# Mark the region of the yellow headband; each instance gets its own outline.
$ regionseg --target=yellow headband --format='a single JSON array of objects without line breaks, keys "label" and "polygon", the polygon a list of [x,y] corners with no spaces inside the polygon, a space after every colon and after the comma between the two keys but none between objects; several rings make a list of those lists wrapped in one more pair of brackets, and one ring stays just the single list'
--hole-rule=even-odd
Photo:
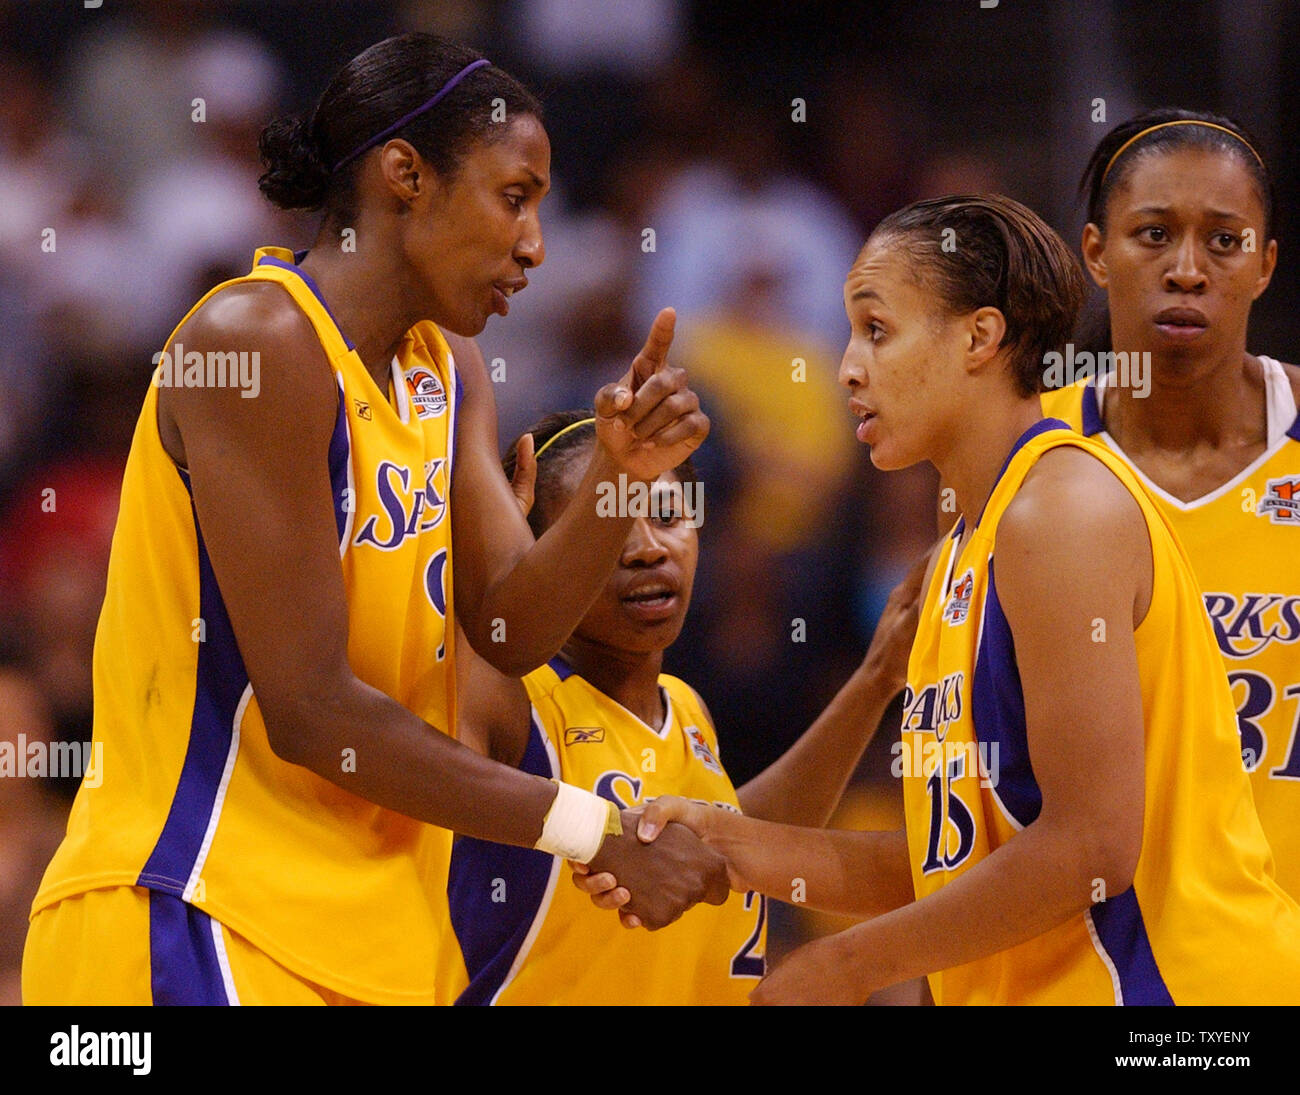
[{"label": "yellow headband", "polygon": [[1230,135],[1242,143],[1251,153],[1263,169],[1264,167],[1262,158],[1244,137],[1230,129],[1214,123],[1192,119],[1182,119],[1157,124],[1141,131],[1125,142],[1110,159],[1102,175],[1101,182],[1104,183],[1106,177],[1118,158],[1133,144],[1146,135],[1163,128],[1182,125],[1197,125],[1221,131]]},{"label": "yellow headband", "polygon": [[547,448],[564,435],[583,426],[594,424],[596,420],[594,417],[580,420],[565,427],[556,433],[551,437],[536,451],[534,459],[538,459]]}]

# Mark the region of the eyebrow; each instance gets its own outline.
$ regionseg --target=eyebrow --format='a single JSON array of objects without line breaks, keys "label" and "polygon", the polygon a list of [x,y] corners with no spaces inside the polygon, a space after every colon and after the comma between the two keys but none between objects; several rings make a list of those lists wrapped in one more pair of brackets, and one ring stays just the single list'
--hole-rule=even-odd
[{"label": "eyebrow", "polygon": [[883,302],[883,298],[875,290],[868,288],[859,290],[851,296],[850,301],[854,302],[865,299],[872,299]]},{"label": "eyebrow", "polygon": [[530,178],[535,186],[539,189],[546,189],[548,184],[543,178],[538,175],[530,168],[524,167],[523,170]]},{"label": "eyebrow", "polygon": [[[1138,216],[1156,215],[1167,215],[1172,212],[1172,208],[1168,206],[1161,206],[1150,205],[1139,207],[1133,211]],[[1210,219],[1219,220],[1233,219],[1238,220],[1248,220],[1249,218],[1238,212],[1219,210],[1208,210],[1207,215]]]}]

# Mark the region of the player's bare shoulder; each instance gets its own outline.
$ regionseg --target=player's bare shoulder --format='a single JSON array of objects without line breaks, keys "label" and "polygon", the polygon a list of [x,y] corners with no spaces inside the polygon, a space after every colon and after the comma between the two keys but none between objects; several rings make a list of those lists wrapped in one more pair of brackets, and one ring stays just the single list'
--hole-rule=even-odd
[{"label": "player's bare shoulder", "polygon": [[304,350],[314,351],[310,356],[325,356],[310,320],[284,288],[272,282],[246,282],[228,287],[208,298],[178,329],[176,341],[200,350],[215,349],[277,351],[294,351],[287,356],[302,357]]},{"label": "player's bare shoulder", "polygon": [[997,554],[1005,565],[999,573],[1008,613],[1030,604],[1041,606],[1054,602],[1102,603],[1109,597],[1132,606],[1134,628],[1144,620],[1152,593],[1153,573],[1150,535],[1142,508],[1130,489],[1099,459],[1076,445],[1051,448],[1032,467],[998,523]]},{"label": "player's bare shoulder", "polygon": [[1133,551],[1149,546],[1146,524],[1141,507],[1127,486],[1099,459],[1076,445],[1049,448],[1033,465],[999,523],[999,550],[1005,545],[1018,546],[1028,551],[1065,550],[1077,557]]},{"label": "player's bare shoulder", "polygon": [[245,430],[294,429],[299,422],[313,435],[332,428],[337,402],[336,384],[325,352],[309,318],[284,289],[271,283],[250,282],[230,286],[209,297],[178,329],[172,343],[164,349],[166,367],[158,377],[158,427],[163,446],[178,466],[189,467],[184,438],[195,431],[240,423]]},{"label": "player's bare shoulder", "polygon": [[[196,401],[204,404],[227,403],[231,396],[257,402],[252,397],[294,393],[298,400],[313,403],[321,399],[330,404],[334,398],[334,382],[324,349],[309,318],[282,287],[270,282],[248,282],[227,287],[207,299],[178,329],[172,346],[166,348],[174,360],[174,372],[199,362],[193,355],[201,355],[205,362],[229,360],[229,355],[246,355],[257,364],[256,386],[231,393],[232,384],[171,384],[164,393],[168,407]],[[214,371],[208,367],[203,374],[204,379]]]},{"label": "player's bare shoulder", "polygon": [[457,373],[465,389],[466,394],[477,393],[488,381],[487,367],[484,355],[475,338],[466,336],[457,335],[444,328],[438,328],[450,349]]}]

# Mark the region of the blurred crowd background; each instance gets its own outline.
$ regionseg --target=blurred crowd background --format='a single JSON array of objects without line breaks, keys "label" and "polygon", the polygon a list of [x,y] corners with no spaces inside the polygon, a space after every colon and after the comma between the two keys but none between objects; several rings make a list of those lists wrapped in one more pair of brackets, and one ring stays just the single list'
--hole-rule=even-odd
[{"label": "blurred crowd background", "polygon": [[[1254,130],[1279,179],[1282,268],[1256,314],[1251,349],[1294,361],[1300,323],[1287,231],[1298,153],[1281,121],[1295,115],[1300,86],[1283,60],[1300,37],[1300,5],[1262,0],[1170,4],[1140,0],[1003,0],[991,9],[974,0],[712,4],[702,0],[128,0],[0,0],[0,740],[84,740],[91,735],[91,654],[123,464],[157,349],[196,298],[218,281],[247,271],[257,245],[309,246],[315,219],[281,214],[258,194],[257,134],[274,114],[306,110],[335,69],[374,40],[418,28],[466,40],[542,94],[553,147],[553,192],[542,208],[547,257],[505,319],[493,318],[479,342],[503,379],[497,385],[502,447],[544,412],[588,404],[598,387],[622,374],[660,306],[676,306],[680,325],[673,353],[702,395],[714,429],[699,459],[707,497],[695,605],[666,666],[700,689],[717,720],[725,763],[738,785],[778,755],[812,720],[862,657],[888,591],[935,537],[934,476],[927,468],[882,475],[858,443],[835,374],[848,331],[841,304],[841,280],[870,229],[886,213],[913,199],[953,192],[1000,191],[1030,204],[1074,243],[1083,221],[1076,185],[1091,148],[1110,126],[1141,110],[1168,105],[1227,112]],[[27,905],[61,831],[75,782],[0,778],[0,1002],[15,1003]],[[868,752],[840,822],[864,827],[902,823],[898,783],[888,775],[896,709]],[[774,949],[795,934],[828,926],[785,914],[774,918]]]}]

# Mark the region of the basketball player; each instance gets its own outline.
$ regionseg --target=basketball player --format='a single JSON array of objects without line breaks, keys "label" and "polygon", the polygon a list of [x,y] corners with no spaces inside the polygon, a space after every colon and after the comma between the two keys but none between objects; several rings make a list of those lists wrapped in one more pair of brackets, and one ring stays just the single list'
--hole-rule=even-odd
[{"label": "basketball player", "polygon": [[500,470],[491,384],[472,338],[544,258],[537,208],[549,184],[549,146],[536,101],[515,80],[467,48],[415,33],[370,47],[338,72],[307,119],[273,124],[263,136],[265,194],[281,207],[325,210],[310,253],[259,250],[251,273],[205,295],[165,344],[130,450],[95,655],[95,745],[103,747],[102,786],[82,785],[63,842],[37,893],[24,962],[24,997],[30,1003],[432,1003],[452,830],[626,870],[640,919],[659,928],[697,899],[726,900],[723,861],[681,829],[669,854],[647,858],[606,799],[486,759],[455,742],[454,621],[487,661],[506,673],[528,672],[556,652],[614,570],[633,519],[596,514],[597,485],[621,476],[641,485],[679,464],[704,438],[708,425],[681,372],[665,365],[674,316],[662,312],[628,374],[596,394],[596,439],[572,504],[536,545]]},{"label": "basketball player", "polygon": [[961,517],[932,560],[909,666],[901,738],[906,818],[905,833],[846,833],[777,826],[673,797],[647,806],[642,835],[650,840],[666,819],[683,820],[729,859],[735,885],[873,919],[799,949],[761,984],[752,998],[761,1003],[862,1002],[873,989],[927,973],[935,1003],[1251,1003],[1300,1001],[1300,909],[1274,881],[1267,845],[1241,764],[1232,697],[1191,567],[1166,519],[1126,463],[1103,444],[1040,414],[1043,355],[1061,349],[1084,294],[1082,274],[1065,244],[1029,209],[1001,197],[951,197],[918,203],[884,219],[847,277],[845,297],[853,332],[840,371],[874,464],[887,470],[930,459],[955,491]]},{"label": "basketball player", "polygon": [[[617,569],[559,655],[521,680],[506,677],[472,654],[461,661],[460,741],[528,772],[577,784],[629,809],[671,793],[780,822],[825,825],[890,700],[903,687],[923,563],[892,593],[865,659],[846,687],[787,755],[737,791],[723,768],[715,728],[702,699],[687,682],[661,672],[664,651],[679,635],[689,606],[698,556],[696,521],[703,495],[689,460],[654,482],[645,512],[628,532]],[[561,878],[562,862],[540,852],[461,837],[453,849],[448,896],[457,946],[447,947],[438,988],[460,1004],[741,1004],[764,973],[766,898],[754,893],[734,893],[722,907],[698,907],[659,933],[628,932]],[[506,471],[516,483],[535,445],[536,499],[528,518],[539,540],[573,501],[597,438],[589,411],[550,415],[526,432],[507,455]]]},{"label": "basketball player", "polygon": [[1250,307],[1267,287],[1276,264],[1271,177],[1254,141],[1235,122],[1213,115],[1163,109],[1117,126],[1098,144],[1085,174],[1089,219],[1081,245],[1088,271],[1109,298],[1109,346],[1123,354],[1111,376],[1096,374],[1043,396],[1043,411],[1098,439],[1132,466],[1184,544],[1195,570],[1236,702],[1242,761],[1250,776],[1257,810],[1275,857],[1278,882],[1294,896],[1300,895],[1300,611],[1300,509],[1300,368],[1246,352]]}]

